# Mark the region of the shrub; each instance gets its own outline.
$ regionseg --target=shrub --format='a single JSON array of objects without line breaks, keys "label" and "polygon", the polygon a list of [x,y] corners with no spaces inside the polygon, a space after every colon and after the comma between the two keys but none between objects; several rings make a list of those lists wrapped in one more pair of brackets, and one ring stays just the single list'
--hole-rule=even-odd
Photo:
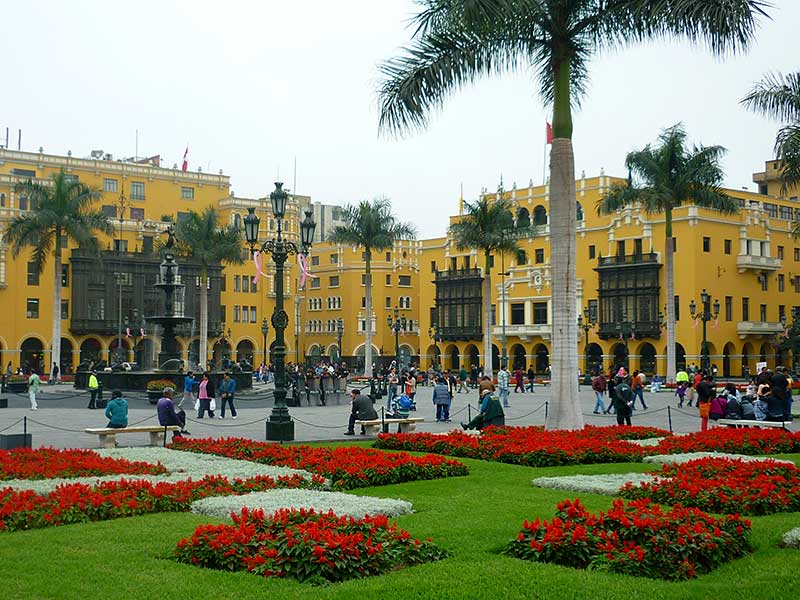
[{"label": "shrub", "polygon": [[24,447],[8,451],[0,449],[0,480],[19,479],[46,479],[109,475],[114,474],[147,474],[156,475],[165,473],[166,469],[161,464],[155,465],[144,462],[136,462],[108,457],[102,457],[95,452],[89,450],[75,449],[61,450],[50,448],[29,449]]},{"label": "shrub", "polygon": [[200,525],[190,538],[181,540],[174,554],[179,562],[228,571],[247,571],[266,577],[291,577],[300,581],[318,584],[377,575],[400,568],[446,558],[447,552],[438,548],[430,541],[414,540],[407,532],[389,524],[386,516],[355,518],[337,516],[333,512],[317,513],[312,510],[281,510],[268,518],[262,510],[250,511],[244,508],[240,515],[232,514],[234,525]]},{"label": "shrub", "polygon": [[685,435],[669,437],[660,441],[658,445],[653,447],[654,452],[658,454],[671,454],[697,452],[705,451],[710,452],[733,453],[752,455],[791,453],[800,452],[800,433],[793,433],[786,430],[730,428],[716,427],[703,432],[696,432]]},{"label": "shrub", "polygon": [[165,379],[157,379],[148,381],[146,389],[149,391],[156,391],[161,392],[166,387],[172,387],[173,389],[177,388],[175,382]]}]

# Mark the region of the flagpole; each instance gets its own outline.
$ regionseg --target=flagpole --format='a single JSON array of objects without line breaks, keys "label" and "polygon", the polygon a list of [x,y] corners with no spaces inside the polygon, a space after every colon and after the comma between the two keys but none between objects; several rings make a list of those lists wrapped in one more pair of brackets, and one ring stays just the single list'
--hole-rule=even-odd
[{"label": "flagpole", "polygon": [[546,177],[547,155],[547,145],[548,147],[547,138],[546,134],[545,141],[543,151],[543,169],[542,184],[545,185],[546,183]]}]

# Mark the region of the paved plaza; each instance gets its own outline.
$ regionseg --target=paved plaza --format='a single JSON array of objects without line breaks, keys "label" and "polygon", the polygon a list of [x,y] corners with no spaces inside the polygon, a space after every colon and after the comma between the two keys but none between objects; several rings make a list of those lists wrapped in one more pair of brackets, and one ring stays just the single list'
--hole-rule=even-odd
[{"label": "paved plaza", "polygon": [[[0,409],[0,434],[31,432],[34,448],[39,446],[95,448],[100,444],[96,436],[84,433],[86,427],[104,427],[107,422],[102,410],[88,410],[88,391],[75,390],[69,383],[43,387],[38,400],[40,410],[30,411],[27,394],[3,394],[8,400],[8,408]],[[256,383],[254,389],[238,393],[236,399],[238,418],[234,421],[228,414],[225,419],[196,419],[196,414],[189,406],[187,428],[193,437],[242,437],[263,441],[265,437],[265,423],[272,405],[270,386]],[[365,439],[360,436],[344,437],[349,411],[349,400],[343,397],[337,405],[335,396],[328,394],[326,406],[316,406],[316,400],[312,395],[312,406],[291,407],[290,412],[295,422],[295,442]],[[699,430],[700,420],[696,408],[677,409],[677,398],[669,390],[656,393],[644,393],[648,409],[643,411],[638,405],[632,419],[634,425],[654,426],[682,433]],[[478,398],[476,390],[456,394],[451,409],[451,423],[436,423],[431,387],[419,386],[416,397],[417,408],[416,415],[426,420],[418,426],[417,431],[437,433],[460,427],[459,423],[475,414]],[[505,410],[507,425],[544,425],[546,404],[552,402],[550,386],[537,386],[534,393],[510,393],[510,407]],[[134,425],[157,425],[156,410],[142,393],[129,394],[129,424]],[[594,394],[588,386],[580,386],[580,396],[585,422],[591,425],[610,425],[616,422],[614,415],[595,415],[592,411],[595,401]],[[118,438],[121,445],[146,445],[147,434],[128,434]],[[375,405],[379,413],[385,397]]]}]

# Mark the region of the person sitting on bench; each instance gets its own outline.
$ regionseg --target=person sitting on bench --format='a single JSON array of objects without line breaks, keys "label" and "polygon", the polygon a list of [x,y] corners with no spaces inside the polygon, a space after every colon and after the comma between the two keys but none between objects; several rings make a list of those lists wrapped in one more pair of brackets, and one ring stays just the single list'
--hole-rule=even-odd
[{"label": "person sitting on bench", "polygon": [[[361,394],[359,389],[354,388],[351,390],[352,406],[351,413],[349,417],[348,428],[345,434],[350,436],[355,435],[354,428],[356,420],[377,420],[378,416],[370,398]],[[365,430],[362,425],[361,434],[365,435]]]},{"label": "person sitting on bench", "polygon": [[127,400],[123,398],[120,390],[113,390],[112,397],[107,406],[105,412],[105,416],[109,419],[108,428],[125,428],[128,424],[128,404]]},{"label": "person sitting on bench", "polygon": [[496,426],[502,426],[505,424],[503,408],[495,395],[488,389],[481,390],[481,398],[480,413],[473,418],[468,424],[461,423],[462,429],[476,429],[481,430],[486,427],[491,425]]},{"label": "person sitting on bench", "polygon": [[185,430],[186,414],[181,408],[176,411],[172,398],[174,391],[172,387],[165,387],[162,392],[163,396],[159,400],[157,404],[157,410],[159,423],[163,426],[176,425],[182,429],[178,432],[173,432],[173,439],[181,437],[190,433]]}]

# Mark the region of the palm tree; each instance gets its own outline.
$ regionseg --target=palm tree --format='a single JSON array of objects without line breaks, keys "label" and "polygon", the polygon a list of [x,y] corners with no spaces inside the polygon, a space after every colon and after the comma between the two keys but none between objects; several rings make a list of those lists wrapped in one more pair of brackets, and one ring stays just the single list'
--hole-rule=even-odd
[{"label": "palm tree", "polygon": [[343,211],[343,221],[347,224],[335,226],[327,241],[364,248],[365,276],[365,308],[366,318],[365,353],[365,377],[372,377],[372,282],[371,263],[373,251],[380,251],[392,248],[395,241],[402,239],[413,239],[417,236],[415,227],[409,223],[399,222],[392,213],[390,199],[383,197],[374,199],[370,202],[365,200],[356,205],[347,205]]},{"label": "palm tree", "polygon": [[760,0],[516,0],[418,0],[423,9],[413,22],[416,26],[413,43],[400,57],[389,60],[381,67],[385,79],[380,88],[380,127],[395,134],[426,127],[431,110],[439,108],[450,93],[482,76],[532,67],[540,85],[540,96],[553,112],[553,136],[550,170],[550,192],[553,326],[552,371],[553,397],[558,399],[548,417],[547,428],[574,429],[582,427],[576,374],[578,370],[576,296],[576,217],[572,111],[586,91],[589,60],[602,49],[670,36],[682,36],[694,42],[705,42],[715,55],[744,48],[751,42],[757,22],[768,3]]},{"label": "palm tree", "polygon": [[216,208],[208,207],[201,214],[190,211],[186,217],[177,223],[175,234],[178,253],[199,263],[201,268],[200,285],[200,331],[198,363],[204,370],[207,364],[208,322],[208,268],[211,264],[223,261],[233,264],[240,264],[244,262],[242,257],[243,249],[241,230],[232,225],[218,228]]},{"label": "palm tree", "polygon": [[473,203],[464,201],[465,214],[461,219],[450,226],[449,233],[453,238],[459,250],[474,249],[480,250],[484,256],[483,326],[484,334],[484,373],[492,377],[491,303],[491,286],[490,271],[492,254],[517,252],[519,248],[516,238],[511,234],[514,226],[510,202],[500,197],[495,201],[491,201],[485,196]]},{"label": "palm tree", "polygon": [[720,186],[724,176],[719,162],[727,150],[720,146],[687,148],[686,132],[680,123],[663,131],[659,137],[659,145],[632,152],[627,155],[626,164],[630,174],[628,183],[614,186],[597,204],[598,214],[609,214],[634,203],[641,203],[642,210],[650,214],[663,214],[665,219],[665,289],[667,324],[667,382],[674,382],[676,366],[674,251],[672,226],[673,210],[687,203],[716,210],[726,214],[736,214],[739,208],[737,201],[721,191]]},{"label": "palm tree", "polygon": [[800,71],[784,76],[780,74],[770,74],[757,84],[742,101],[745,106],[768,117],[788,123],[777,132],[774,151],[777,159],[781,164],[781,193],[786,194],[789,188],[800,185]]},{"label": "palm tree", "polygon": [[40,183],[29,180],[15,186],[16,194],[27,196],[31,211],[16,217],[10,222],[4,236],[5,243],[10,244],[15,259],[25,246],[32,246],[31,259],[34,269],[41,275],[49,255],[53,255],[53,303],[51,353],[51,361],[60,364],[61,342],[62,244],[70,241],[84,248],[98,250],[97,232],[113,235],[113,226],[101,211],[92,209],[92,204],[101,198],[100,192],[78,181],[62,171],[53,175],[50,183]]}]

